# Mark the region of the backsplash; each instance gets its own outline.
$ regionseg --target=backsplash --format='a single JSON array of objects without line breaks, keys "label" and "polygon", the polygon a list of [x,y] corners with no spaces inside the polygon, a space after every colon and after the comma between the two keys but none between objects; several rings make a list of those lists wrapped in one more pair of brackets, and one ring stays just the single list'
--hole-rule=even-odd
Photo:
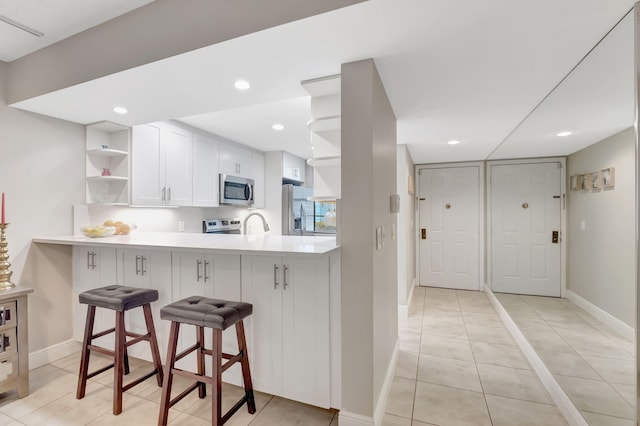
[{"label": "backsplash", "polygon": [[[269,216],[267,211],[260,209],[252,210],[227,206],[213,208],[181,207],[176,208],[126,207],[95,205],[74,205],[73,210],[73,226],[74,234],[80,234],[80,227],[102,224],[106,219],[131,224],[136,224],[137,228],[136,232],[178,232],[178,222],[183,220],[185,228],[184,232],[191,233],[202,233],[202,220],[206,218],[239,218],[243,220],[251,212],[258,211],[265,216],[270,225],[275,220]],[[248,227],[248,234],[264,234],[260,219],[256,217],[249,220]]]}]

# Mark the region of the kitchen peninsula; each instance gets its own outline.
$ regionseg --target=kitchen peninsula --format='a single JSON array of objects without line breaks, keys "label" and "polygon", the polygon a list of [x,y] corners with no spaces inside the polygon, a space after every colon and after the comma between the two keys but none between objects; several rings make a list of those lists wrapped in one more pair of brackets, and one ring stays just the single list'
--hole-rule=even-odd
[{"label": "kitchen peninsula", "polygon": [[[162,356],[166,350],[169,323],[160,319],[159,311],[161,307],[174,301],[196,294],[219,299],[244,301],[253,304],[253,313],[246,325],[249,351],[254,386],[256,390],[322,407],[340,408],[340,250],[334,237],[310,237],[267,235],[216,235],[189,233],[135,232],[131,234],[99,238],[76,236],[34,238],[33,243],[71,245],[73,253],[73,337],[81,342],[86,312],[86,307],[77,303],[77,295],[86,290],[112,284],[157,289],[161,297],[152,308]],[[95,331],[114,327],[113,312],[104,311],[96,319]],[[133,311],[127,319],[127,329],[134,332],[144,331],[144,318]],[[191,327],[182,327],[180,346],[189,347],[195,334]],[[223,351],[234,351],[235,337],[231,329],[225,331]],[[130,347],[130,355],[150,360],[147,347]],[[238,384],[240,375],[233,367],[222,377],[227,381]],[[111,344],[105,335],[103,344]],[[187,357],[182,362],[195,362]]]}]

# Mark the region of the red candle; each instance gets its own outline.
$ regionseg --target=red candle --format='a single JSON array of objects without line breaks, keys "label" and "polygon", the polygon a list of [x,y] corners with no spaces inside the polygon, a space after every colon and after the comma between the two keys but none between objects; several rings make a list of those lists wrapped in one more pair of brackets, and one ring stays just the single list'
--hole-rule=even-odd
[{"label": "red candle", "polygon": [[3,224],[7,223],[5,221],[5,194],[6,193],[2,192],[1,209],[1,223]]}]

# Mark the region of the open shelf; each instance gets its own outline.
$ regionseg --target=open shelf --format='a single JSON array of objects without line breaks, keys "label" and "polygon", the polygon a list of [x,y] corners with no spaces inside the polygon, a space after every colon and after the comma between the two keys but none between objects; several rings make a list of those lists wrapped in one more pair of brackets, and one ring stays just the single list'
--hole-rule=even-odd
[{"label": "open shelf", "polygon": [[339,166],[341,163],[341,156],[326,156],[328,157],[323,157],[311,158],[307,160],[307,164],[312,167],[333,166]]},{"label": "open shelf", "polygon": [[115,176],[103,176],[99,175],[101,176],[91,176],[87,177],[87,180],[92,181],[106,181],[104,182],[111,181],[127,181],[128,179],[127,177]]},{"label": "open shelf", "polygon": [[330,116],[312,119],[307,122],[307,126],[310,131],[315,132],[321,132],[341,129],[341,115],[334,115]]},{"label": "open shelf", "polygon": [[128,155],[128,152],[120,150],[107,148],[108,149],[91,149],[87,151],[88,154],[100,156],[111,157],[124,156]]}]

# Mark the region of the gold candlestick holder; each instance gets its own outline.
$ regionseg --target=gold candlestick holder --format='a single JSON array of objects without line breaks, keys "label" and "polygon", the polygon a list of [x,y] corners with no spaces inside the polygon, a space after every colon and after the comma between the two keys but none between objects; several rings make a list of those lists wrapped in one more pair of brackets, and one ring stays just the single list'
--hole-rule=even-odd
[{"label": "gold candlestick holder", "polygon": [[9,261],[8,249],[7,248],[8,244],[6,238],[6,229],[9,224],[7,223],[0,223],[0,290],[11,288],[15,286],[11,281],[12,270],[10,270],[11,264]]}]

